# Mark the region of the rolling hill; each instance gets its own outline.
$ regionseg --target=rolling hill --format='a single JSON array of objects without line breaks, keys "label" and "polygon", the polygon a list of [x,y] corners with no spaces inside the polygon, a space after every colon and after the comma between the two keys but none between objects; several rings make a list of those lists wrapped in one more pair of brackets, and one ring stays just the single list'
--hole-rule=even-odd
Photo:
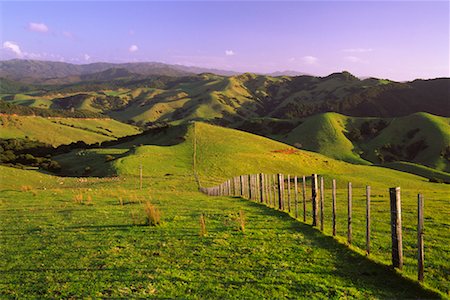
[{"label": "rolling hill", "polygon": [[425,113],[416,113],[408,116],[396,118],[362,118],[350,117],[334,113],[326,113],[307,118],[285,136],[278,137],[278,139],[308,150],[318,152],[334,158],[354,163],[365,164],[369,162],[377,164],[389,163],[395,161],[407,161],[426,166],[445,172],[450,172],[450,163],[448,153],[450,146],[450,122],[448,118],[440,117]]},{"label": "rolling hill", "polygon": [[[5,81],[6,85],[0,97],[4,100],[23,105],[33,106],[69,108],[83,106],[83,101],[74,103],[70,102],[73,97],[94,99],[100,98],[95,106],[88,104],[85,108],[108,114],[122,120],[130,120],[146,122],[180,122],[188,120],[214,120],[221,124],[231,125],[255,117],[266,117],[291,120],[331,111],[353,116],[366,117],[397,117],[419,112],[426,112],[437,115],[449,116],[450,106],[449,78],[416,81],[401,83],[372,78],[361,80],[347,72],[335,73],[325,77],[302,76],[292,77],[285,76],[273,77],[246,73],[241,75],[229,76],[221,76],[208,73],[181,77],[137,75],[124,68],[115,68],[94,74],[84,75],[86,80],[74,84],[26,86],[21,82]],[[112,97],[105,100],[106,95]]]},{"label": "rolling hill", "polygon": [[[118,175],[122,178],[139,178],[139,167],[143,165],[143,176],[152,182],[180,180],[180,184],[170,184],[164,187],[170,189],[174,192],[179,191],[179,187],[188,182],[194,182],[194,172],[198,175],[200,186],[213,186],[228,178],[239,175],[263,172],[269,174],[279,173],[301,175],[317,173],[325,177],[326,185],[330,184],[331,178],[338,179],[340,209],[344,210],[345,182],[352,181],[355,194],[355,204],[358,208],[356,215],[364,216],[363,197],[366,185],[371,185],[374,198],[374,203],[377,207],[375,214],[380,214],[376,220],[382,220],[388,202],[386,197],[388,188],[394,186],[401,186],[405,200],[404,213],[405,222],[415,222],[415,216],[411,210],[416,207],[415,198],[417,192],[421,191],[427,194],[429,209],[436,206],[443,210],[446,195],[449,189],[447,185],[430,183],[425,178],[381,167],[350,164],[312,152],[301,150],[292,151],[289,145],[244,132],[201,123],[196,123],[186,127],[172,127],[170,132],[160,135],[157,140],[151,136],[141,137],[139,141],[133,141],[111,147],[78,151],[54,157],[66,171],[75,176],[81,176],[88,166],[92,176],[107,176]],[[388,236],[389,227],[387,222],[375,235],[374,239],[380,241]],[[438,274],[434,273],[435,278],[441,287],[443,283]],[[432,256],[443,250],[429,250],[428,255]],[[432,228],[437,228],[437,219],[428,225]],[[355,221],[356,226],[363,226],[363,220]],[[441,241],[446,238],[441,234],[436,239]],[[447,262],[435,260],[434,264],[444,264]],[[326,210],[332,209],[327,201]],[[389,260],[387,248],[385,259]],[[106,159],[109,154],[113,159]]]},{"label": "rolling hill", "polygon": [[82,141],[86,143],[94,143],[112,140],[125,136],[137,134],[141,131],[134,126],[122,123],[112,119],[97,119],[63,118],[59,117],[51,118],[47,118],[36,116],[26,116],[0,115],[0,139],[16,139],[27,138],[50,144],[56,146],[63,144],[69,144],[73,142]]},{"label": "rolling hill", "polygon": [[[448,264],[446,234],[442,227],[448,224],[446,217],[448,186],[429,182],[421,177],[380,167],[349,164],[310,151],[294,150],[288,145],[248,133],[197,122],[193,124],[168,127],[167,131],[148,135],[109,147],[75,151],[55,157],[67,172],[77,176],[120,176],[107,178],[88,177],[84,178],[58,177],[27,170],[20,170],[1,166],[2,198],[0,205],[3,224],[15,232],[29,232],[20,239],[27,252],[17,251],[18,235],[8,231],[10,238],[1,245],[7,266],[18,269],[5,275],[8,280],[3,286],[2,293],[21,295],[55,295],[56,291],[69,295],[81,291],[95,291],[96,295],[124,297],[132,293],[117,285],[125,278],[136,285],[133,295],[149,296],[155,289],[161,297],[178,297],[181,288],[172,284],[174,269],[184,279],[192,294],[197,295],[248,297],[257,294],[264,298],[284,295],[325,293],[330,296],[411,297],[419,295],[430,298],[437,295],[401,277],[384,265],[390,263],[388,187],[401,186],[403,199],[402,214],[405,228],[411,228],[416,222],[416,194],[419,190],[427,196],[426,217],[427,234],[433,237],[433,246],[427,248],[427,286],[447,294],[446,272]],[[325,235],[289,215],[240,198],[224,197],[208,197],[199,193],[193,173],[197,173],[201,186],[213,186],[233,176],[257,172],[308,175],[315,172],[325,177],[326,187],[325,204],[326,224]],[[359,254],[364,244],[365,208],[364,193],[366,183],[372,186],[373,231],[371,260]],[[354,245],[350,247],[342,245],[346,221],[346,181],[352,181],[354,190]],[[328,237],[330,226],[329,213],[331,209],[329,185],[332,178],[338,181],[338,239]],[[405,264],[402,274],[415,279],[415,250],[416,235],[408,231],[404,234]],[[155,227],[144,226],[140,202],[149,200],[162,211],[163,225]],[[217,276],[222,280],[251,280],[251,284],[239,285],[234,291],[217,289]],[[246,214],[246,234],[234,229],[234,216],[241,210]],[[260,273],[272,270],[287,280],[268,284]],[[208,235],[203,238],[198,236],[198,217],[201,213],[206,216]],[[149,280],[148,276],[141,277],[143,260],[152,277],[152,291],[141,285]],[[193,267],[202,269],[202,285],[191,279]],[[41,277],[43,270],[61,267],[57,276]],[[53,288],[41,291],[35,280],[51,282]],[[144,188],[139,190],[139,167],[143,165]],[[32,178],[25,186],[14,178]],[[282,287],[282,292],[273,292],[273,286]],[[70,251],[76,245],[84,252]],[[39,269],[29,267],[37,262],[41,265]],[[386,286],[386,278],[397,284]],[[21,286],[15,284],[17,276],[21,278]],[[75,202],[81,194],[85,200]],[[73,265],[81,269],[74,273]],[[59,282],[64,275],[64,286]],[[18,261],[17,255],[25,255]],[[308,286],[300,285],[307,280]],[[308,199],[308,220],[310,207]]]}]

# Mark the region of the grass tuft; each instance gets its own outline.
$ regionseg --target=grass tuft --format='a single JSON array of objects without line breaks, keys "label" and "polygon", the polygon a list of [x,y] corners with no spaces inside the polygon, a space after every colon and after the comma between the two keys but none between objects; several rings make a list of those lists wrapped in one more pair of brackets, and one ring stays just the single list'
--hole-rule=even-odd
[{"label": "grass tuft", "polygon": [[22,185],[20,189],[21,189],[21,191],[25,192],[33,190],[32,189],[32,187],[27,185]]},{"label": "grass tuft", "polygon": [[200,217],[200,236],[203,237],[207,235],[206,224],[204,214],[201,214]]},{"label": "grass tuft", "polygon": [[154,206],[154,205],[149,202],[151,201],[147,201],[144,205],[145,215],[146,213],[147,224],[151,226],[155,226],[160,225],[161,221],[160,220],[160,213],[159,209]]},{"label": "grass tuft", "polygon": [[75,203],[81,204],[83,201],[83,194],[81,193],[77,193],[79,194],[74,195],[73,199]]}]

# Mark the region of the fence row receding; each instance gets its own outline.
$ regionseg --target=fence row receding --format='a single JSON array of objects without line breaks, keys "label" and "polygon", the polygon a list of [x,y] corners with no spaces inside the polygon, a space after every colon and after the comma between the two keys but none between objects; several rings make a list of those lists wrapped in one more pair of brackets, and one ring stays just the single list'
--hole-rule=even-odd
[{"label": "fence row receding", "polygon": [[[302,220],[306,223],[307,213],[307,201],[312,203],[312,226],[320,226],[320,230],[324,231],[324,178],[315,174],[308,177],[302,176],[293,176],[281,174],[261,174],[241,175],[227,180],[219,185],[206,188],[201,186],[200,190],[204,193],[211,196],[233,196],[240,197],[264,204],[270,207],[289,212],[293,211],[294,218],[299,219],[299,205],[302,205]],[[403,257],[401,211],[401,198],[400,187],[389,188],[390,202],[390,214],[392,250],[392,266],[401,270],[403,266]],[[418,252],[418,280],[422,282],[424,278],[424,253],[423,234],[424,230],[423,221],[423,196],[419,193],[418,198],[417,238]],[[365,238],[367,255],[370,255],[371,217],[370,205],[371,197],[371,187],[366,185],[366,209],[365,213],[366,223]],[[352,245],[352,185],[349,181],[347,188],[347,243]],[[336,180],[333,179],[331,189],[332,211],[332,235],[336,237]],[[311,198],[307,200],[306,180],[311,180]]]}]

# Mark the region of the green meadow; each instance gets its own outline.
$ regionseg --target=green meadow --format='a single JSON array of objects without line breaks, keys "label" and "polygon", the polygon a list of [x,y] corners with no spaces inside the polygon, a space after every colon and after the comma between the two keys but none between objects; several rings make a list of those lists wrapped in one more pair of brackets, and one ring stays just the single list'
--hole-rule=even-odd
[{"label": "green meadow", "polygon": [[27,137],[31,139],[57,146],[63,144],[68,144],[78,141],[83,141],[88,144],[93,143],[111,140],[121,137],[140,133],[139,128],[111,119],[85,119],[63,118],[47,118],[36,116],[24,116],[0,115],[0,138],[4,139],[21,138]]},{"label": "green meadow", "polygon": [[[31,170],[0,166],[0,250],[2,254],[0,292],[2,298],[140,298],[335,298],[448,298],[449,269],[448,218],[450,189],[448,185],[429,182],[423,177],[379,167],[349,164],[315,153],[301,150],[287,151],[291,146],[251,134],[196,122],[177,133],[175,130],[106,148],[75,151],[55,157],[69,174],[77,175],[88,166],[93,172],[91,177],[59,177]],[[307,223],[296,220],[293,215],[236,197],[209,197],[199,192],[194,173],[198,174],[200,184],[205,187],[216,185],[231,177],[243,174],[258,173],[302,175],[319,174],[325,178],[325,233],[310,226],[310,185],[308,181]],[[402,272],[390,268],[389,187],[402,187],[402,204],[405,266]],[[425,198],[425,283],[420,285],[416,280],[416,198],[419,191]],[[364,254],[365,206],[364,190],[366,185],[372,186],[372,254],[368,257]],[[354,186],[353,246],[346,245],[346,185],[349,180]],[[338,238],[331,238],[331,201],[330,182],[334,177],[338,183]],[[143,205],[151,202],[161,213],[161,223],[157,226],[148,226]],[[139,168],[143,165],[143,188],[139,189]],[[201,232],[200,215],[204,216],[206,232]]]}]

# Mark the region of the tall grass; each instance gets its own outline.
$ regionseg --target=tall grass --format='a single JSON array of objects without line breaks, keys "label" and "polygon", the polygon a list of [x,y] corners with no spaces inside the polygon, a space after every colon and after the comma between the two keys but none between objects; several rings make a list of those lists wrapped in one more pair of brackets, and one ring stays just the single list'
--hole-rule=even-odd
[{"label": "tall grass", "polygon": [[81,204],[83,201],[83,194],[81,193],[77,193],[79,194],[74,195],[73,199],[74,201],[75,202],[79,204]]},{"label": "tall grass", "polygon": [[206,224],[205,218],[203,213],[202,215],[201,213],[200,218],[200,236],[203,237],[207,235]]},{"label": "tall grass", "polygon": [[160,224],[161,223],[160,218],[160,213],[159,209],[154,206],[150,201],[147,201],[144,205],[144,212],[145,210],[147,224],[151,226],[156,226]]}]

